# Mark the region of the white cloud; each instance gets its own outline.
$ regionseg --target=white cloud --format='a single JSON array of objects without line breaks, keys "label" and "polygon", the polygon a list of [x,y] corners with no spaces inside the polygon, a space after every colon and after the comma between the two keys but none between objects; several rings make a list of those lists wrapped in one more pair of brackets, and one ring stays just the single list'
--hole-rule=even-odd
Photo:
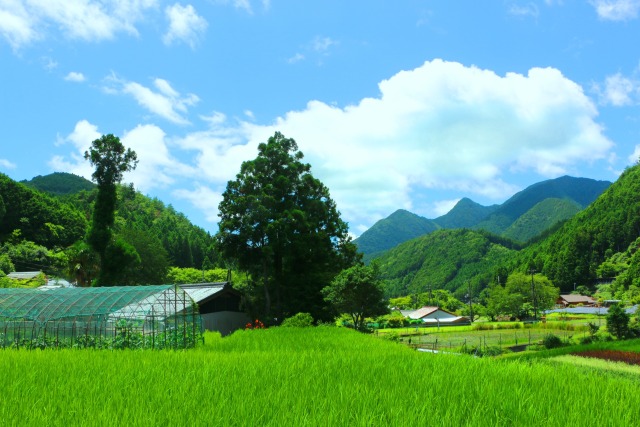
[{"label": "white cloud", "polygon": [[219,221],[218,210],[218,206],[222,199],[222,194],[213,190],[210,188],[201,184],[196,184],[196,188],[193,190],[180,189],[176,190],[172,193],[175,197],[188,200],[192,204],[204,213],[207,220],[212,223],[216,223]]},{"label": "white cloud", "polygon": [[447,214],[461,199],[454,199],[452,200],[443,200],[434,202],[433,211],[438,217]]},{"label": "white cloud", "polygon": [[634,151],[628,158],[630,164],[635,164],[639,162],[640,162],[640,145],[636,145]]},{"label": "white cloud", "polygon": [[637,18],[640,7],[640,0],[592,0],[591,3],[594,6],[599,17],[605,20],[618,21],[625,21]]},{"label": "white cloud", "polygon": [[[178,160],[171,154],[165,132],[155,125],[138,125],[134,129],[124,132],[120,139],[124,146],[136,152],[138,159],[138,164],[135,170],[126,174],[125,181],[134,183],[137,189],[144,192],[156,188],[164,188],[174,183],[176,177],[194,176],[194,169]],[[84,152],[90,149],[92,142],[102,136],[97,127],[86,120],[81,120],[76,125],[73,131],[65,137],[59,139],[56,145],[71,144],[75,149],[66,156],[54,156],[49,163],[53,170],[70,172],[90,179],[93,170],[89,162],[84,159]]]},{"label": "white cloud", "polygon": [[167,33],[162,37],[165,44],[170,45],[178,42],[182,42],[194,49],[197,42],[205,31],[208,25],[207,21],[202,17],[198,15],[195,9],[192,5],[183,6],[177,3],[165,9],[165,14],[169,22],[169,27]]},{"label": "white cloud", "polygon": [[[380,97],[363,99],[359,104],[340,108],[312,100],[303,111],[291,111],[270,126],[253,126],[245,123],[243,129],[252,148],[278,130],[295,139],[319,178],[329,187],[341,210],[354,225],[370,223],[398,207],[412,208],[411,190],[452,189],[499,198],[511,195],[515,185],[504,182],[503,174],[532,171],[547,178],[566,173],[574,164],[605,158],[613,143],[603,135],[601,126],[595,122],[597,110],[580,86],[566,78],[555,68],[532,68],[527,75],[510,73],[502,77],[490,71],[435,59],[411,71],[403,71],[380,83]],[[230,164],[243,149],[233,143],[223,155],[202,151],[207,164]],[[255,157],[243,151],[244,159]]]},{"label": "white cloud", "polygon": [[[454,190],[467,196],[480,195],[497,200],[511,196],[519,186],[513,182],[515,175],[532,173],[549,178],[570,172],[578,164],[609,158],[612,144],[596,121],[598,111],[581,87],[552,68],[533,68],[525,75],[513,73],[498,75],[492,71],[434,59],[413,70],[402,71],[379,84],[379,95],[342,108],[319,101],[310,101],[304,109],[287,113],[267,126],[246,121],[230,121],[219,111],[200,118],[209,124],[207,130],[186,133],[179,137],[169,137],[157,126],[139,126],[122,137],[138,152],[141,163],[134,182],[138,186],[148,185],[144,177],[157,176],[157,183],[173,190],[173,194],[190,201],[213,221],[225,184],[238,173],[242,162],[256,157],[258,144],[267,140],[276,130],[296,140],[315,176],[327,186],[352,230],[361,230],[398,208],[413,209],[414,195],[444,190]],[[155,80],[156,93],[145,87],[149,93],[166,100],[182,98],[167,81]],[[429,206],[432,212],[415,212],[432,218],[450,206],[452,200],[438,202],[422,197],[422,206]],[[79,123],[73,134],[81,134],[94,130],[89,123]],[[190,189],[184,181],[197,177],[198,184]],[[179,110],[169,101],[166,111],[178,114]],[[144,157],[149,157],[147,166],[142,164]],[[79,139],[70,135],[67,140]]]},{"label": "white cloud", "polygon": [[159,78],[154,80],[154,85],[158,91],[157,92],[136,82],[125,81],[113,75],[105,79],[112,85],[105,88],[108,93],[120,93],[132,96],[140,106],[157,115],[173,123],[180,124],[188,124],[190,123],[184,115],[188,112],[188,108],[198,103],[200,99],[194,94],[190,94],[182,95],[174,89],[173,89],[168,81]]},{"label": "white cloud", "polygon": [[113,39],[117,33],[123,32],[137,36],[136,24],[143,19],[146,11],[156,6],[158,0],[119,0],[115,1],[99,0],[30,0],[26,1],[8,0],[1,0],[0,5],[0,33],[15,50],[38,39],[46,38],[50,32],[58,30],[70,39],[76,39],[88,41],[97,41]]},{"label": "white cloud", "polygon": [[530,16],[536,18],[539,16],[539,11],[538,6],[534,3],[528,3],[524,5],[512,4],[510,5],[508,10],[510,15],[521,16]]},{"label": "white cloud", "polygon": [[322,37],[318,36],[312,41],[311,45],[312,49],[316,52],[324,54],[328,52],[331,46],[339,45],[339,42],[329,37]]},{"label": "white cloud", "polygon": [[65,76],[64,80],[72,82],[83,82],[87,79],[86,78],[81,72],[70,72]]},{"label": "white cloud", "polygon": [[291,57],[287,59],[287,62],[291,64],[299,62],[305,59],[305,57],[304,55],[300,53],[297,53]]},{"label": "white cloud", "polygon": [[622,106],[635,104],[637,96],[640,91],[640,86],[637,82],[619,73],[606,77],[603,90],[597,84],[594,89],[600,95],[600,102],[605,105]]},{"label": "white cloud", "polygon": [[16,165],[8,160],[0,158],[0,168],[7,169],[15,169],[16,167]]}]

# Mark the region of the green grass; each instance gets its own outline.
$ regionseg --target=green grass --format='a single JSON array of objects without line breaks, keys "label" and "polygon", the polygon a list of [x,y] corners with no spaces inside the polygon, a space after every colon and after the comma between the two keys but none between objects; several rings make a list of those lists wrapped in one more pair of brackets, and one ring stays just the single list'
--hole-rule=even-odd
[{"label": "green grass", "polygon": [[498,360],[416,352],[402,345],[340,328],[281,328],[238,332],[227,338],[207,334],[204,346],[194,350],[172,351],[113,351],[79,350],[42,351],[6,350],[0,352],[0,424],[10,426],[73,426],[77,425],[98,426],[218,425],[231,426],[407,426],[498,426],[633,425],[640,416],[640,398],[637,381],[618,376],[588,376],[574,366],[531,360],[524,361]]}]

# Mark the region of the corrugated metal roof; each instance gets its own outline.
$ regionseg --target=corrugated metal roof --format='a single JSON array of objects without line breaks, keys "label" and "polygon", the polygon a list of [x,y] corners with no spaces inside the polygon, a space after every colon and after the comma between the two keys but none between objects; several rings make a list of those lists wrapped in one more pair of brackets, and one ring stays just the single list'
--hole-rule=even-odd
[{"label": "corrugated metal roof", "polygon": [[42,272],[38,271],[34,271],[36,272],[12,272],[7,275],[8,278],[15,279],[32,279],[37,276]]},{"label": "corrugated metal roof", "polygon": [[187,284],[179,285],[197,304],[207,299],[213,295],[225,289],[227,282],[222,282],[220,283],[213,283],[191,284]]}]

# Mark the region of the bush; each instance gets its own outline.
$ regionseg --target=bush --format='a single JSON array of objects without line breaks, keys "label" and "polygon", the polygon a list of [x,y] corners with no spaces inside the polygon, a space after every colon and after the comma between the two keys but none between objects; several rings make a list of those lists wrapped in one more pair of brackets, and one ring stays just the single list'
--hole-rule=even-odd
[{"label": "bush", "polygon": [[301,312],[291,317],[287,318],[282,322],[281,327],[309,327],[313,326],[314,318],[308,313]]},{"label": "bush", "polygon": [[543,338],[542,342],[543,346],[547,349],[551,349],[561,347],[563,344],[561,338],[553,334],[548,334]]}]

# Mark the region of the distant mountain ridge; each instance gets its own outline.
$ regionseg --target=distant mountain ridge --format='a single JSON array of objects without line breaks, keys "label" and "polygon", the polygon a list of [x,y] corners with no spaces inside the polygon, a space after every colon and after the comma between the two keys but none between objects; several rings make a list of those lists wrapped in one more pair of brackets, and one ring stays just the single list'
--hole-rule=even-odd
[{"label": "distant mountain ridge", "polygon": [[404,210],[398,210],[388,217],[377,222],[354,241],[367,260],[399,244],[439,229],[459,229],[463,228],[488,231],[494,234],[512,239],[523,243],[537,236],[562,221],[567,220],[591,203],[610,186],[612,182],[564,176],[559,178],[544,181],[534,184],[519,192],[500,205],[483,206],[467,198],[462,198],[447,214],[432,220],[416,215]]}]

